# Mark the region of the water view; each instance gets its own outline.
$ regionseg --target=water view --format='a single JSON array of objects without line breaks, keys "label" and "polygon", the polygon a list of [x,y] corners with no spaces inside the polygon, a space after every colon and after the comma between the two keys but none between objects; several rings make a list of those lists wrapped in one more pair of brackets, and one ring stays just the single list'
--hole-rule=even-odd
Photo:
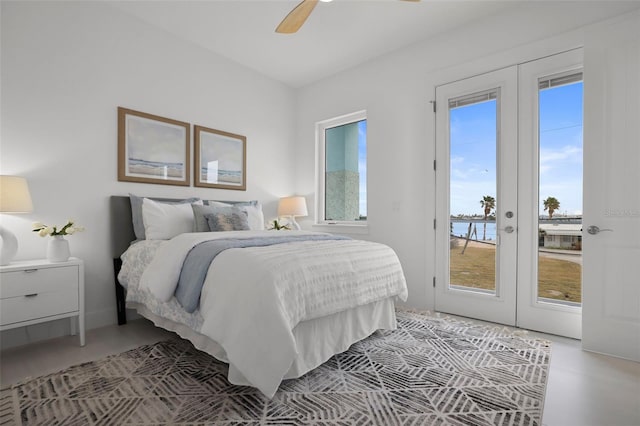
[{"label": "water view", "polygon": [[[538,96],[539,108],[538,209],[538,240],[533,242],[538,247],[538,300],[571,305],[581,305],[582,192],[582,74],[540,79]],[[495,217],[500,200],[497,196],[499,171],[497,122],[499,92],[490,91],[449,101],[450,115],[450,286],[496,293],[496,226]],[[518,255],[508,256],[509,261],[516,261]]]}]

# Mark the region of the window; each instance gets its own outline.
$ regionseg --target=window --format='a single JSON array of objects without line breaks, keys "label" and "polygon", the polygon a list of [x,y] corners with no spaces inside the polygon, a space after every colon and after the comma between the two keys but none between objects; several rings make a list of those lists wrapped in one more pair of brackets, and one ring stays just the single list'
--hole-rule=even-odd
[{"label": "window", "polygon": [[316,224],[342,224],[365,225],[367,218],[367,177],[366,142],[367,128],[366,111],[358,112],[317,123],[317,150],[318,154],[317,199]]}]

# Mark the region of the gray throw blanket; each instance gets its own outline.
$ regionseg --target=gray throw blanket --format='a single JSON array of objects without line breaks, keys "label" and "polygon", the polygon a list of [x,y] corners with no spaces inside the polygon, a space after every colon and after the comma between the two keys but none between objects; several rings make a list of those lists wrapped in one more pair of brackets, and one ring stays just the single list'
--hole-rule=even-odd
[{"label": "gray throw blanket", "polygon": [[239,239],[221,239],[203,242],[195,246],[187,255],[182,267],[175,295],[178,301],[188,313],[192,313],[198,308],[202,289],[209,266],[216,256],[226,249],[235,248],[258,247],[299,241],[318,240],[344,240],[350,238],[328,234],[326,235],[280,235],[271,237]]}]

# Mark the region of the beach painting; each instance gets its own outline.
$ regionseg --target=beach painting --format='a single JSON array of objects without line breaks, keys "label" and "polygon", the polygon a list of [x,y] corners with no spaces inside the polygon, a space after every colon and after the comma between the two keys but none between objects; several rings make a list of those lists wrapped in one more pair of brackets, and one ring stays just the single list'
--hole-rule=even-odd
[{"label": "beach painting", "polygon": [[195,186],[225,189],[246,190],[246,137],[231,133],[195,125],[194,130],[194,150]]},{"label": "beach painting", "polygon": [[118,113],[118,180],[125,181],[190,186],[190,124],[120,107]]}]

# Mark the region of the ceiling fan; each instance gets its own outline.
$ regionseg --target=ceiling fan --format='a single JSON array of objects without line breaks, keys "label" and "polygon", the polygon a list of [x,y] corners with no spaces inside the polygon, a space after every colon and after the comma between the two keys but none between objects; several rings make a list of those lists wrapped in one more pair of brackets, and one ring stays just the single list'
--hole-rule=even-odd
[{"label": "ceiling fan", "polygon": [[[276,29],[276,33],[290,34],[298,31],[307,19],[319,1],[328,2],[333,0],[304,0],[296,6],[281,22]],[[402,0],[405,1],[417,2],[421,0]]]}]

